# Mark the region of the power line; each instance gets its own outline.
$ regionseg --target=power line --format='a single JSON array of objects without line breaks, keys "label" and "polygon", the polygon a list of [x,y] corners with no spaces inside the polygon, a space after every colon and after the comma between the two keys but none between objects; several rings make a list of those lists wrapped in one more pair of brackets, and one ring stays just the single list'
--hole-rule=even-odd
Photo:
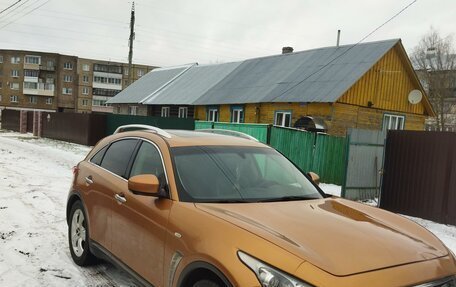
[{"label": "power line", "polygon": [[45,2],[29,11],[26,13],[17,18],[6,24],[2,26],[0,26],[0,30],[7,26],[24,17],[35,11],[45,5],[50,1],[52,0],[46,0]]},{"label": "power line", "polygon": [[23,0],[18,0],[18,1],[9,6],[1,11],[0,10],[0,14],[1,14],[13,7],[18,4],[18,3],[22,1]]},{"label": "power line", "polygon": [[[321,71],[329,65],[346,54],[352,49],[359,45],[360,44],[366,39],[377,31],[388,23],[394,19],[411,6],[419,0],[414,0],[411,2],[390,18],[365,36],[355,44],[351,46],[346,50],[339,55],[334,58],[320,68],[292,86],[270,100],[271,102],[278,98],[282,96],[289,91],[293,89],[308,79],[312,76]],[[330,57],[338,50],[336,49]]]}]

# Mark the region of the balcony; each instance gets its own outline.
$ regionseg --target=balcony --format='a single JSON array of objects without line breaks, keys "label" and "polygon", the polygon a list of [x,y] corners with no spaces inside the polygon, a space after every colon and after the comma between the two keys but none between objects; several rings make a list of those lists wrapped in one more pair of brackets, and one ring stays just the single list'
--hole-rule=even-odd
[{"label": "balcony", "polygon": [[50,66],[40,65],[39,68],[40,70],[45,71],[54,72],[55,70],[55,66]]},{"label": "balcony", "polygon": [[39,83],[29,82],[24,82],[23,89],[23,93],[27,95],[33,95],[46,96],[53,97],[55,88],[54,84]]},{"label": "balcony", "polygon": [[31,70],[38,70],[40,69],[40,65],[39,64],[29,63],[24,63],[24,69]]}]

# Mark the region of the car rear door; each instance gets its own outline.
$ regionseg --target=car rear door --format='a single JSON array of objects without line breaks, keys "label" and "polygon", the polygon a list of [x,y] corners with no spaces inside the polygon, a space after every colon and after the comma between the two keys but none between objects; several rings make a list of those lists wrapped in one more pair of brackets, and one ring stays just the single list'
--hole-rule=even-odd
[{"label": "car rear door", "polygon": [[[112,222],[112,243],[113,251],[123,263],[127,264],[135,272],[155,286],[163,286],[164,251],[168,218],[172,204],[171,199],[137,194],[128,190],[118,195],[123,198],[113,207]],[[166,171],[163,162],[163,158],[158,145],[150,141],[142,140],[138,149],[134,160],[131,166],[129,174],[130,177],[141,174],[153,174],[157,176],[160,182],[161,188],[167,188],[168,183]]]},{"label": "car rear door", "polygon": [[112,252],[112,234],[111,225],[112,210],[115,205],[115,195],[129,188],[126,178],[126,172],[134,151],[138,143],[138,139],[122,139],[113,142],[102,149],[80,170],[84,173],[81,176],[85,182],[84,202],[86,207],[89,219],[89,233],[92,241],[99,244],[108,251]]}]

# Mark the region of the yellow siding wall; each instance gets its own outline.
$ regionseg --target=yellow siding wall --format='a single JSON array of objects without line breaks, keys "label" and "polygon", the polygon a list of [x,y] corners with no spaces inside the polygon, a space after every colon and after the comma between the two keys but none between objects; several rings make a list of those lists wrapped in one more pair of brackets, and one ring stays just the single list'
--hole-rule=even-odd
[{"label": "yellow siding wall", "polygon": [[378,62],[354,85],[338,100],[338,102],[367,107],[370,100],[373,104],[373,108],[407,113],[420,114],[425,114],[423,103],[413,105],[408,102],[408,95],[412,89],[420,89],[419,85],[412,81],[413,77],[408,68],[407,60],[403,58],[403,54],[400,50],[400,46],[396,45]]}]

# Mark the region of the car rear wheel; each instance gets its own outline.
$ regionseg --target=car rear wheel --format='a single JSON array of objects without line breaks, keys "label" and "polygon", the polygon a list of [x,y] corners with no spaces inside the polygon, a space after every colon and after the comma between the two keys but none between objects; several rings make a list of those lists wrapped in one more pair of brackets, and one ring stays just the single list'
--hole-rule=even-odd
[{"label": "car rear wheel", "polygon": [[70,252],[73,260],[77,265],[81,266],[85,266],[93,264],[96,260],[95,256],[90,253],[89,246],[89,237],[85,212],[82,204],[80,201],[76,201],[73,205],[70,212],[68,233],[69,243]]},{"label": "car rear wheel", "polygon": [[196,281],[198,282],[194,283],[193,287],[221,287],[223,286],[219,284],[210,280],[209,280],[203,279],[205,280]]}]

